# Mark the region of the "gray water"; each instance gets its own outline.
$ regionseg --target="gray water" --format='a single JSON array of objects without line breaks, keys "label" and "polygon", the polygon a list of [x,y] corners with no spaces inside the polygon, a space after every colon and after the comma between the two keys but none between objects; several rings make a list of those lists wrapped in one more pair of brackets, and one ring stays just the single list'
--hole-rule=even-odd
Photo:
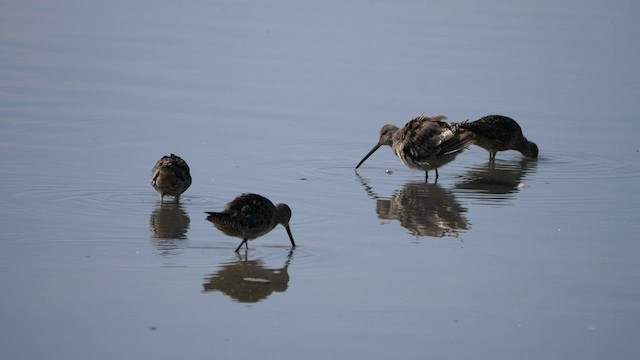
[{"label": "gray water", "polygon": [[[640,354],[637,338],[640,309],[639,141],[640,53],[637,45],[639,8],[636,1],[347,1],[304,2],[285,0],[272,2],[41,1],[1,1],[0,6],[0,230],[0,352],[2,359],[239,359],[243,358],[502,359],[636,359]],[[493,166],[484,150],[473,146],[440,171],[440,179],[424,184],[424,173],[406,168],[387,147],[379,150],[355,173],[354,166],[377,141],[379,128],[389,122],[400,126],[419,114],[447,115],[452,122],[498,113],[516,118],[541,151],[538,161],[525,160],[518,152],[502,152]],[[250,244],[248,252],[233,253],[240,240],[225,236],[206,221],[203,212],[219,210],[241,192],[256,192],[293,208],[291,228],[298,247],[292,249],[282,226]],[[161,155],[180,154],[190,165],[194,182],[179,202],[162,203],[149,183],[150,169]]]}]

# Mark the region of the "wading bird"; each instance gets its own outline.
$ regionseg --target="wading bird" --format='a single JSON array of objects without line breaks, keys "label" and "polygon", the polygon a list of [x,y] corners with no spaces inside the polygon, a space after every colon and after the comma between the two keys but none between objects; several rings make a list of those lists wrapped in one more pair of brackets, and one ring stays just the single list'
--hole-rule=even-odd
[{"label": "wading bird", "polygon": [[179,200],[180,195],[191,185],[192,180],[189,167],[183,159],[171,153],[170,156],[163,156],[152,169],[151,184],[156,191],[160,193],[161,203],[165,195],[174,196],[175,200]]},{"label": "wading bird", "polygon": [[459,125],[450,125],[444,121],[447,117],[443,116],[430,117],[426,116],[420,116],[411,120],[402,128],[389,124],[384,125],[381,129],[378,143],[373,148],[357,165],[356,170],[378,149],[384,145],[390,146],[394,152],[403,163],[409,167],[425,171],[425,182],[428,178],[428,171],[434,169],[436,173],[436,180],[439,176],[438,168],[454,160],[457,155],[473,142],[473,135],[459,128]]},{"label": "wading bird", "polygon": [[206,212],[208,215],[207,220],[213,223],[215,227],[228,236],[237,237],[243,240],[235,251],[238,252],[243,244],[248,249],[247,242],[266,234],[276,227],[279,224],[286,228],[292,247],[296,246],[289,226],[289,222],[292,214],[290,207],[282,203],[275,205],[268,199],[262,196],[255,194],[242,194],[226,205],[222,212]]},{"label": "wading bird", "polygon": [[460,128],[467,130],[473,134],[475,141],[475,145],[479,146],[490,152],[490,161],[495,160],[497,151],[516,150],[525,156],[531,158],[537,158],[539,151],[537,145],[526,138],[523,134],[520,126],[516,121],[508,117],[500,115],[489,115],[472,122],[459,123]]}]

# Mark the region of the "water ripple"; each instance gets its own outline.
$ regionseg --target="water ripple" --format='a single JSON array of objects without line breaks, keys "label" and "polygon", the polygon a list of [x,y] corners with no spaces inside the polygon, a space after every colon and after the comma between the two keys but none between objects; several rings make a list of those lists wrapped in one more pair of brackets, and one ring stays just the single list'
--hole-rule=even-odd
[{"label": "water ripple", "polygon": [[545,171],[545,178],[551,180],[574,180],[578,179],[591,181],[622,180],[635,180],[640,174],[640,167],[638,166],[637,157],[618,157],[611,155],[580,153],[557,153],[541,157],[538,161]]}]

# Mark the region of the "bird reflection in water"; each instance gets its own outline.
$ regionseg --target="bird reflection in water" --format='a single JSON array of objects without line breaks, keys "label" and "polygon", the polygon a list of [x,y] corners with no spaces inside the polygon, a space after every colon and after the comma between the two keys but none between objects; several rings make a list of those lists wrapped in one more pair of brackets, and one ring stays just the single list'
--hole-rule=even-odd
[{"label": "bird reflection in water", "polygon": [[515,193],[528,186],[524,181],[527,175],[535,173],[538,162],[527,158],[518,161],[494,160],[481,165],[474,166],[466,172],[455,186],[456,192],[463,197],[476,200],[492,204],[498,204],[507,202],[512,199]]},{"label": "bird reflection in water", "polygon": [[376,200],[376,211],[378,218],[385,220],[396,220],[413,235],[418,237],[427,236],[433,237],[456,236],[461,232],[469,229],[469,223],[465,216],[467,209],[457,202],[452,192],[435,183],[408,182],[401,188],[395,191],[390,199],[381,198],[374,192],[365,179],[358,175],[369,196]]},{"label": "bird reflection in water", "polygon": [[186,239],[186,235],[190,224],[190,219],[178,201],[172,202],[159,202],[154,210],[151,214],[149,220],[150,227],[155,246],[164,253],[169,253],[183,246],[182,242]]},{"label": "bird reflection in water", "polygon": [[292,259],[293,251],[290,251],[282,268],[272,269],[266,267],[260,259],[252,260],[248,260],[246,253],[242,255],[238,254],[238,260],[233,262],[222,265],[217,272],[208,277],[203,285],[204,292],[219,291],[240,303],[254,303],[262,300],[266,298],[274,292],[283,292],[287,290],[289,280],[288,267]]}]

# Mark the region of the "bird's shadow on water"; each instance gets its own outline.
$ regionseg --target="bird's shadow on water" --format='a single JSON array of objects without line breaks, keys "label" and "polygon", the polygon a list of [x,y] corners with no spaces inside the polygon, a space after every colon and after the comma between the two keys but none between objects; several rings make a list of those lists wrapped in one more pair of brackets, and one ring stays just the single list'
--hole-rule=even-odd
[{"label": "bird's shadow on water", "polygon": [[158,201],[154,209],[149,217],[149,222],[153,245],[164,255],[171,255],[177,250],[186,246],[187,233],[190,225],[190,218],[178,201],[164,202]]},{"label": "bird's shadow on water", "polygon": [[458,202],[452,192],[437,183],[428,183],[411,181],[406,183],[388,198],[379,196],[373,189],[369,182],[356,172],[356,176],[365,189],[369,197],[375,201],[375,211],[380,220],[396,220],[411,234],[417,237],[427,236],[432,237],[456,236],[470,228],[470,224],[465,215],[468,210]]},{"label": "bird's shadow on water", "polygon": [[515,198],[515,194],[529,186],[525,181],[529,175],[535,174],[537,167],[538,161],[530,159],[523,158],[519,161],[497,160],[491,161],[469,168],[464,175],[460,175],[454,186],[454,192],[462,198],[476,201],[480,204],[507,205],[511,203]]},{"label": "bird's shadow on water", "polygon": [[369,181],[356,172],[356,176],[370,198],[376,202],[376,214],[379,219],[386,220],[396,220],[411,234],[417,237],[427,236],[431,237],[458,236],[472,227],[466,216],[468,210],[458,199],[469,200],[480,204],[507,205],[515,200],[515,194],[528,186],[525,182],[526,178],[536,172],[538,161],[530,159],[523,158],[519,161],[497,160],[474,166],[467,170],[454,185],[452,189],[447,189],[437,183],[427,183],[411,181],[406,183],[389,197],[379,196],[374,190]]},{"label": "bird's shadow on water", "polygon": [[203,292],[211,292],[218,291],[240,303],[255,303],[265,299],[275,292],[284,292],[288,289],[289,277],[288,269],[293,257],[294,250],[291,250],[288,254],[286,259],[281,267],[277,268],[268,268],[260,258],[249,260],[249,252],[236,253],[237,259],[220,265],[217,271],[206,278],[203,284]]}]

